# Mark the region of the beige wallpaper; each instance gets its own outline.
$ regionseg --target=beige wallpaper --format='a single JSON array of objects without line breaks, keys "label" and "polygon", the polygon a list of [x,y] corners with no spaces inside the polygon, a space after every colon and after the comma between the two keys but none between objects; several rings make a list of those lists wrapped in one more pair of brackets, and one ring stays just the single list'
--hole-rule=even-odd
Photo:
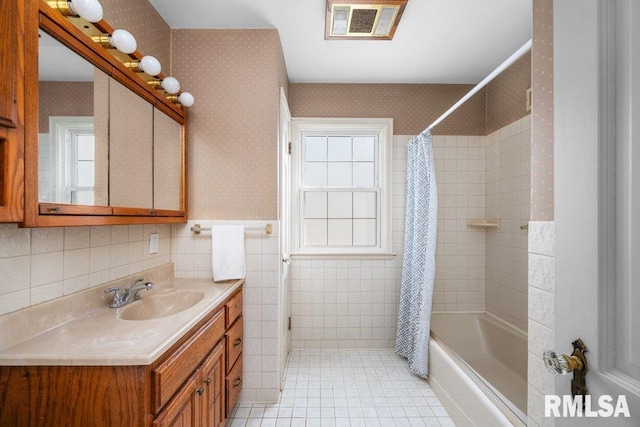
[{"label": "beige wallpaper", "polygon": [[139,51],[144,55],[153,55],[162,63],[162,70],[165,75],[170,75],[171,43],[171,32],[169,27],[148,0],[101,0],[104,11],[104,19],[115,29],[122,28],[132,33],[136,39]]},{"label": "beige wallpaper", "polygon": [[153,150],[153,191],[154,195],[153,205],[154,209],[163,209],[180,210],[182,206],[180,197],[182,180],[182,151],[181,136],[182,128],[179,124],[156,108],[154,108],[153,133],[154,137]]},{"label": "beige wallpaper", "polygon": [[189,143],[188,166],[189,174],[189,218],[228,219],[235,220],[273,218],[277,217],[277,132],[279,101],[279,86],[286,80],[279,36],[276,30],[172,30],[174,75],[195,95],[196,103],[189,111],[188,139]]},{"label": "beige wallpaper", "polygon": [[49,116],[93,116],[94,107],[93,92],[93,82],[40,81],[39,86],[39,133],[49,133]]},{"label": "beige wallpaper", "polygon": [[[319,84],[295,83],[290,85],[289,103],[293,117],[375,117],[386,118],[390,117],[394,119],[394,134],[412,135],[419,134],[430,124],[474,86],[472,85],[378,84]],[[484,105],[484,91],[481,91],[435,129],[433,134],[484,135],[485,124]]]},{"label": "beige wallpaper", "polygon": [[96,68],[94,71],[94,113],[95,159],[94,204],[100,206],[107,206],[109,203],[109,106],[109,85],[110,77]]},{"label": "beige wallpaper", "polygon": [[531,87],[531,54],[527,53],[521,58],[504,71],[486,86],[486,134],[488,135],[520,119],[529,114],[526,110],[526,90]]},{"label": "beige wallpaper", "polygon": [[533,98],[531,180],[532,191],[531,198],[531,219],[537,221],[550,221],[554,219],[553,187],[554,183],[553,134],[554,125],[553,120],[553,0],[533,0],[532,89]]}]

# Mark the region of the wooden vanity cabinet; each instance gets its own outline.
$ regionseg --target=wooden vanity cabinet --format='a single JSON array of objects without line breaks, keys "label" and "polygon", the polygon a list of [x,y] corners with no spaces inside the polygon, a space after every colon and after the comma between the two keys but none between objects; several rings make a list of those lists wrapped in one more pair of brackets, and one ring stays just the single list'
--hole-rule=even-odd
[{"label": "wooden vanity cabinet", "polygon": [[[239,338],[242,343],[241,325],[242,319],[242,292],[240,288],[152,364],[145,366],[0,366],[0,426],[18,427],[39,425],[66,426],[96,425],[105,426],[201,427],[223,427],[240,392],[242,384],[242,368],[241,345],[232,346]],[[233,361],[227,359],[231,336],[231,344]]]},{"label": "wooden vanity cabinet", "polygon": [[0,4],[0,222],[21,222],[24,217],[24,20],[25,8],[23,0],[2,0]]}]

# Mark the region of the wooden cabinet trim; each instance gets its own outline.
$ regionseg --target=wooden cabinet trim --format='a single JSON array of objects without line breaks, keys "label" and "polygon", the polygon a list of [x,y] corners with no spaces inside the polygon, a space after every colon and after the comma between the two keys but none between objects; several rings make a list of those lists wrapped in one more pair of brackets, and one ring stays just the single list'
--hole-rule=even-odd
[{"label": "wooden cabinet trim", "polygon": [[227,362],[227,373],[229,372],[242,352],[243,346],[243,317],[239,316],[231,327],[227,331],[225,335],[225,354]]},{"label": "wooden cabinet trim", "polygon": [[227,329],[242,313],[243,299],[243,294],[241,290],[231,298],[229,302],[226,303],[226,325]]}]

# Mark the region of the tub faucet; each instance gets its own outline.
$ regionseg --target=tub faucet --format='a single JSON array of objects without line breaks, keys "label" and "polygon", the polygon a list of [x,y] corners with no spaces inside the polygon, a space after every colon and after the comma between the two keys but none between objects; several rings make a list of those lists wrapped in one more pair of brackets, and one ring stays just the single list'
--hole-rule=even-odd
[{"label": "tub faucet", "polygon": [[144,290],[151,290],[153,287],[153,282],[148,282],[144,283],[144,278],[137,278],[131,286],[123,291],[117,287],[113,287],[105,290],[105,293],[113,292],[114,294],[113,299],[110,304],[110,308],[119,308],[139,299],[140,299],[139,291]]}]

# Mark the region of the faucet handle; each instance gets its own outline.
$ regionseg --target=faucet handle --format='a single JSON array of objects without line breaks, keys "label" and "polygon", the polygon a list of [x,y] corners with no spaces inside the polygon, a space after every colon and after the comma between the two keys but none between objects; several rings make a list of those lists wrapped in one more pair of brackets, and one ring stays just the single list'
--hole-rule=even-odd
[{"label": "faucet handle", "polygon": [[114,294],[113,299],[109,306],[113,307],[111,308],[118,307],[121,305],[123,299],[120,288],[116,287],[112,287],[107,289],[104,291],[106,294],[113,292]]},{"label": "faucet handle", "polygon": [[104,291],[106,294],[113,292],[114,292],[114,298],[118,297],[120,294],[120,288],[116,287],[112,287],[107,289]]}]

